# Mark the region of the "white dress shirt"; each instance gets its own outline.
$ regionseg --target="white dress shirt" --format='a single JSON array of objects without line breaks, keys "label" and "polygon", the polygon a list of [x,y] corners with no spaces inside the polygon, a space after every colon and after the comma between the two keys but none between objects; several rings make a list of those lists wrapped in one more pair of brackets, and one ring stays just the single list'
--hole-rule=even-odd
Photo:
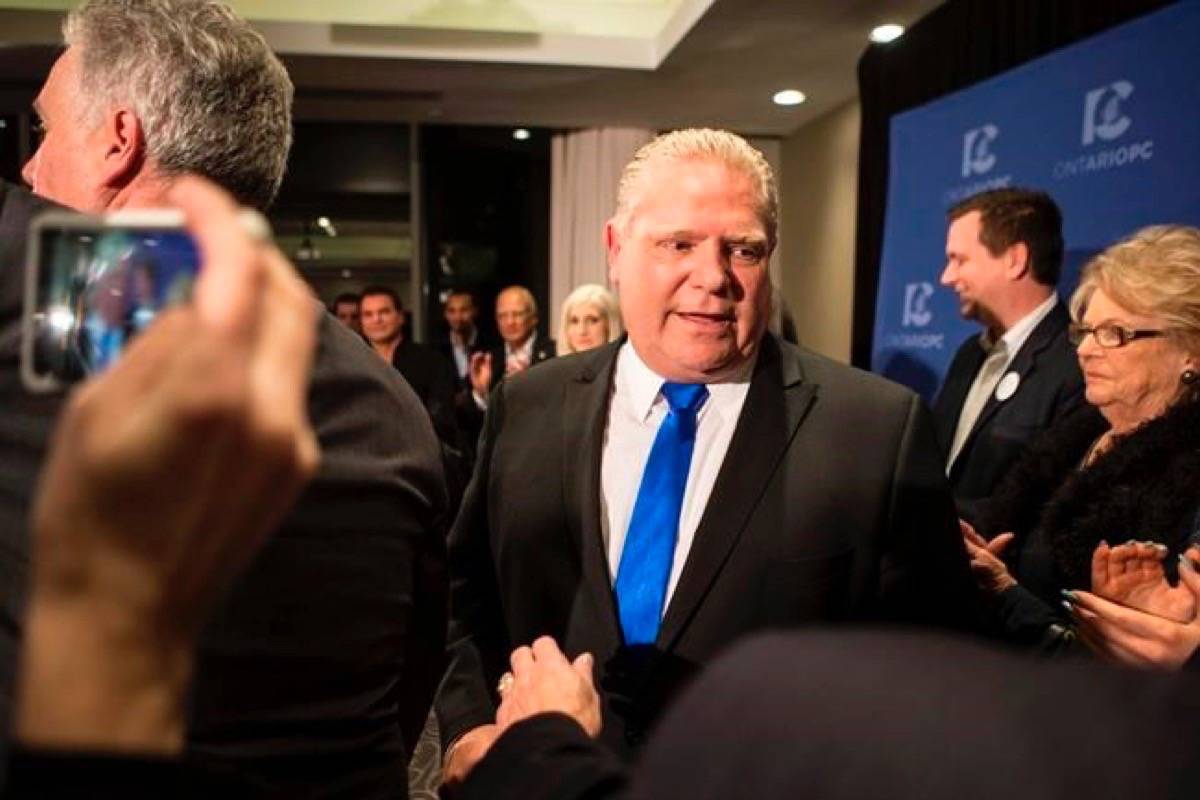
[{"label": "white dress shirt", "polygon": [[457,374],[460,380],[466,378],[468,374],[471,351],[478,337],[478,330],[473,328],[469,336],[463,338],[451,330],[450,341]]},{"label": "white dress shirt", "polygon": [[980,337],[980,345],[989,355],[984,361],[977,372],[960,411],[945,473],[949,475],[989,397],[996,388],[1005,372],[1037,326],[1049,315],[1059,300],[1053,291],[1046,300],[1009,328],[996,343],[992,341],[986,330]]},{"label": "white dress shirt", "polygon": [[[602,453],[601,475],[602,527],[611,580],[615,581],[628,528],[640,485],[643,471],[658,430],[668,411],[668,405],[660,390],[665,380],[650,370],[627,340],[618,354]],[[677,584],[746,399],[754,366],[752,361],[732,382],[708,384],[709,395],[698,413],[696,437],[681,512],[678,534],[664,606],[664,613]]]}]

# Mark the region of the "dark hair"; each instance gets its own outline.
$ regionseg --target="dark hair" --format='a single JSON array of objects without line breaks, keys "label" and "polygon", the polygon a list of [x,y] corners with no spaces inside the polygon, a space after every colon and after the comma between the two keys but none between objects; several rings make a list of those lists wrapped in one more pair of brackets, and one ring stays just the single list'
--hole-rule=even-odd
[{"label": "dark hair", "polygon": [[451,288],[446,295],[446,302],[452,297],[459,296],[465,296],[470,298],[473,304],[477,303],[474,293],[470,289],[464,288]]},{"label": "dark hair", "polygon": [[1060,211],[1053,199],[1045,192],[1016,188],[1005,188],[986,191],[972,196],[949,208],[947,215],[951,222],[974,211],[980,211],[980,240],[992,256],[997,256],[1014,244],[1024,243],[1028,249],[1031,269],[1036,280],[1045,285],[1054,286],[1058,282],[1063,256],[1062,220]]},{"label": "dark hair", "polygon": [[335,311],[340,304],[347,303],[354,303],[355,305],[359,305],[361,299],[359,294],[354,292],[345,292],[338,295],[332,302],[330,308],[331,311]]},{"label": "dark hair", "polygon": [[397,312],[403,311],[404,307],[397,292],[388,287],[380,285],[372,285],[363,289],[359,295],[362,300],[369,296],[386,296],[391,299]]}]

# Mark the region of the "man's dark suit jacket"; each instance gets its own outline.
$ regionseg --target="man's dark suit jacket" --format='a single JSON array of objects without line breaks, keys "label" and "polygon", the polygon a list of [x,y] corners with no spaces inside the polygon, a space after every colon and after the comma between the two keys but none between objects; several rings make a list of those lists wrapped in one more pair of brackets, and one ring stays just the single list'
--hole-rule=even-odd
[{"label": "man's dark suit jacket", "polygon": [[[323,452],[319,471],[272,539],[220,607],[201,639],[193,694],[188,747],[191,757],[208,765],[232,767],[293,797],[403,797],[406,793],[405,742],[416,742],[444,663],[446,491],[437,443],[424,409],[403,379],[326,312],[322,314],[308,397],[309,414]],[[19,384],[18,353],[24,239],[29,215],[39,203],[23,191],[0,184],[0,503],[0,674],[6,706],[11,696],[29,559],[26,519],[36,477],[62,399],[27,394]]]},{"label": "man's dark suit jacket", "polygon": [[618,342],[581,354],[552,360],[504,383],[493,392],[476,471],[451,536],[451,662],[436,703],[444,742],[493,719],[497,700],[494,688],[513,648],[552,635],[571,657],[588,650],[596,656],[597,680],[605,695],[605,739],[615,750],[630,752],[679,686],[732,641],[756,629],[860,620],[891,620],[923,624],[971,625],[976,598],[925,407],[915,395],[894,384],[787,345],[769,335],[764,338],[747,399],[654,648],[623,649],[601,530],[600,464]]},{"label": "man's dark suit jacket", "polygon": [[1163,800],[1188,800],[1197,796],[1196,774],[1200,764],[1200,675],[1129,671],[1094,663],[1038,661],[947,639],[861,632],[763,636],[739,646],[712,665],[666,716],[632,773],[565,715],[541,715],[515,725],[500,738],[464,784],[463,800],[625,800],[757,798],[761,800],[861,800],[868,798],[939,800],[1063,800],[1067,798]]},{"label": "man's dark suit jacket", "polygon": [[[1068,314],[1060,302],[1032,332],[1004,373],[1016,372],[1020,380],[1016,393],[1002,402],[993,393],[987,400],[948,476],[961,517],[975,524],[982,516],[988,498],[1012,465],[1030,443],[1045,430],[1084,402],[1084,385],[1075,350],[1067,338]],[[944,463],[949,454],[961,410],[974,379],[986,356],[978,336],[972,336],[961,345],[954,358],[934,405],[934,418]]]},{"label": "man's dark suit jacket", "polygon": [[392,364],[403,376],[422,402],[429,414],[439,439],[454,447],[461,447],[460,434],[454,404],[456,380],[453,361],[448,361],[434,348],[404,338],[397,346],[392,356]]},{"label": "man's dark suit jacket", "polygon": [[[531,366],[553,358],[557,356],[556,342],[552,339],[540,336],[534,332],[534,343],[532,353]],[[505,370],[507,357],[505,344],[502,340],[500,343],[492,347],[490,351],[492,358],[492,381],[491,385],[493,389],[505,378]]]},{"label": "man's dark suit jacket", "polygon": [[[458,385],[469,390],[469,375],[458,376],[453,346],[449,337],[435,341],[431,346],[448,360],[453,369]],[[493,342],[485,338],[477,329],[475,342],[468,347],[468,355],[478,352],[491,352],[495,346]]]},{"label": "man's dark suit jacket", "polygon": [[[462,403],[460,407],[460,421],[474,448],[478,448],[478,440],[484,423],[484,413],[480,411],[475,402],[468,379],[467,391],[462,395]],[[492,372],[491,389],[494,390],[505,378],[506,354],[505,345],[503,341],[487,350],[491,356]],[[555,357],[557,353],[555,340],[540,337],[535,333],[535,337],[531,365],[532,366]],[[472,449],[473,459],[476,449]]]}]

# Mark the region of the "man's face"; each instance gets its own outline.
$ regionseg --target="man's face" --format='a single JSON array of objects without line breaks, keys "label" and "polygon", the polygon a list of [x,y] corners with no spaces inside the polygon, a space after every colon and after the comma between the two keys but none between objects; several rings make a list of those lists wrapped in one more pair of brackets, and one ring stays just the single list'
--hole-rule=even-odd
[{"label": "man's face", "polygon": [[335,304],[335,315],[340,322],[347,327],[356,332],[361,332],[359,304],[351,301],[342,301]]},{"label": "man's face", "polygon": [[980,211],[972,211],[952,221],[947,234],[946,254],[947,262],[940,279],[941,284],[955,291],[958,297],[961,315],[966,319],[991,324],[992,314],[989,307],[1004,290],[1007,284],[1005,267],[1007,260],[1004,253],[993,257],[980,240],[981,216]]},{"label": "man's face", "polygon": [[450,330],[458,335],[468,335],[474,327],[476,315],[476,308],[470,294],[454,294],[447,299],[444,311],[445,318]]},{"label": "man's face", "polygon": [[103,158],[102,125],[91,126],[82,124],[82,113],[79,85],[80,58],[76,47],[70,47],[58,58],[33,105],[43,127],[43,138],[40,145],[23,169],[22,178],[38,195],[83,212],[98,213],[105,209],[99,172]]},{"label": "man's face", "polygon": [[769,319],[770,289],[768,266],[770,247],[750,178],[712,159],[661,160],[646,166],[627,224],[610,223],[606,229],[611,281],[618,287],[625,326],[637,353],[650,368],[669,381],[710,382],[725,379],[754,357]]},{"label": "man's face", "polygon": [[390,297],[386,295],[368,295],[361,299],[361,321],[363,333],[372,344],[386,344],[399,340],[403,317]]},{"label": "man's face", "polygon": [[496,303],[496,320],[500,335],[505,342],[513,348],[523,345],[536,328],[538,318],[520,292],[502,292],[498,297]]}]

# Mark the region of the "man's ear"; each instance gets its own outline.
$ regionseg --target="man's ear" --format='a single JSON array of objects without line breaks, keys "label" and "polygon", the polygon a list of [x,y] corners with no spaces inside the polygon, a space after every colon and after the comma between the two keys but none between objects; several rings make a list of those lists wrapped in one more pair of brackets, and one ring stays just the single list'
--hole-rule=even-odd
[{"label": "man's ear", "polygon": [[145,140],[140,120],[131,108],[119,108],[104,117],[99,133],[102,150],[100,181],[108,188],[118,189],[128,185],[142,170],[145,160]]},{"label": "man's ear", "polygon": [[1005,268],[1007,277],[1011,280],[1018,280],[1030,272],[1029,248],[1025,242],[1017,242],[1010,246],[1005,253],[1006,263]]},{"label": "man's ear", "polygon": [[608,220],[605,225],[603,234],[605,247],[607,255],[609,284],[615,287],[619,286],[617,265],[618,257],[621,248],[620,235],[617,224],[614,218]]}]

